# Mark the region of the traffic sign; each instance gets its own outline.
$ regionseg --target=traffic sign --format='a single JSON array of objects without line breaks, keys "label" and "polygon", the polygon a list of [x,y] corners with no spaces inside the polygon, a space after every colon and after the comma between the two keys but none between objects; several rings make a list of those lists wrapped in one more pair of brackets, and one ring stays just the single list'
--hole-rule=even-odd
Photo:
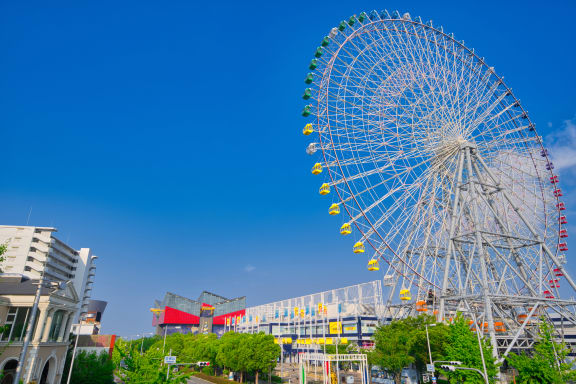
[{"label": "traffic sign", "polygon": [[165,364],[175,364],[176,362],[176,356],[165,356],[164,361]]},{"label": "traffic sign", "polygon": [[210,366],[210,362],[209,362],[203,361],[205,362],[198,362],[197,365],[201,367],[205,367]]},{"label": "traffic sign", "polygon": [[431,379],[432,380],[432,384],[437,384],[437,380],[436,377],[433,376]]},{"label": "traffic sign", "polygon": [[435,371],[434,364],[426,364],[427,370],[427,372],[429,372],[433,373]]}]

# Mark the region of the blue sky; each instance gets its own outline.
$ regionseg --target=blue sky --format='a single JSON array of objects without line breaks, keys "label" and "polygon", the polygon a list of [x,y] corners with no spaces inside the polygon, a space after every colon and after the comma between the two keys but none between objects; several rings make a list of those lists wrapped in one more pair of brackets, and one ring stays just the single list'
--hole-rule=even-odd
[{"label": "blue sky", "polygon": [[[0,3],[0,125],[3,165],[0,180],[0,224],[25,224],[31,207],[30,225],[58,227],[60,238],[77,248],[90,247],[100,256],[93,298],[109,301],[102,331],[128,335],[151,330],[150,306],[167,291],[195,298],[204,289],[229,297],[246,295],[250,305],[375,279],[351,250],[351,240],[338,235],[340,221],[326,214],[330,202],[318,195],[319,180],[309,173],[313,160],[304,153],[309,140],[302,135],[301,99],[308,62],[323,36],[343,19],[366,10],[387,8],[430,19],[483,55],[512,88],[556,154],[564,187],[575,190],[576,136],[576,58],[573,2],[517,2],[345,1],[235,2],[147,1],[51,2],[7,1]],[[565,196],[569,219],[576,202],[575,192]],[[567,255],[571,260],[576,244]]]}]

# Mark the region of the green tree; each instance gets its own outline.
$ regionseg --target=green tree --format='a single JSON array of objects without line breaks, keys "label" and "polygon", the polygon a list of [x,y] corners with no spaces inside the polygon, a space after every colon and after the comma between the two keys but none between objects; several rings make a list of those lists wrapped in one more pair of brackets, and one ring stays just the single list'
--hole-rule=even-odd
[{"label": "green tree", "polygon": [[325,350],[326,354],[337,354],[336,350],[338,350],[338,354],[349,354],[348,345],[343,344],[339,344],[337,345],[325,345]]},{"label": "green tree", "polygon": [[[0,265],[1,267],[1,263],[4,262],[5,258],[4,254],[7,250],[7,244],[0,244]],[[0,273],[3,273],[3,271],[0,267]]]},{"label": "green tree", "polygon": [[162,364],[164,356],[161,349],[154,344],[146,351],[140,355],[140,344],[136,343],[129,343],[121,340],[116,343],[113,359],[116,366],[118,376],[124,381],[132,383],[145,383],[150,384],[173,383],[185,383],[189,374],[181,372],[168,372],[168,378],[167,375],[168,366]]},{"label": "green tree", "polygon": [[[483,365],[477,335],[471,330],[467,319],[459,314],[449,326],[449,331],[447,337],[447,343],[445,347],[446,360],[451,361],[461,361],[463,367],[476,368],[483,372]],[[449,379],[450,383],[484,383],[483,379],[478,373],[471,371],[457,370],[453,372],[444,372]],[[482,339],[481,344],[489,378],[493,382],[498,372],[498,368],[492,355],[492,349],[488,340]]]},{"label": "green tree", "polygon": [[[107,353],[103,352],[99,354],[95,352],[89,353],[85,351],[80,351],[76,354],[72,371],[71,382],[73,384],[110,384],[114,383],[114,378],[113,374],[115,367],[113,362]],[[68,354],[64,371],[66,375],[68,374],[71,360],[71,350]]]},{"label": "green tree", "polygon": [[219,343],[220,341],[215,334],[199,334],[189,338],[188,338],[186,343],[179,356],[182,361],[190,362],[209,361],[213,367],[216,363],[216,359],[219,349]]},{"label": "green tree", "polygon": [[565,383],[572,380],[576,380],[576,372],[571,369],[571,364],[565,362],[569,351],[564,343],[556,343],[554,340],[554,328],[543,316],[539,324],[539,335],[538,339],[534,345],[534,349],[531,355],[524,353],[518,355],[512,352],[507,358],[508,363],[519,371],[516,379],[517,384],[540,383]]},{"label": "green tree", "polygon": [[250,353],[247,347],[247,342],[251,335],[247,334],[241,334],[233,332],[228,332],[221,337],[216,357],[216,363],[235,372],[241,372],[240,381],[242,384],[244,377],[244,373],[247,369],[247,360]]},{"label": "green tree", "polygon": [[446,344],[448,339],[449,327],[443,323],[439,323],[435,324],[435,320],[433,316],[425,315],[421,315],[412,322],[406,324],[413,329],[409,353],[414,359],[414,363],[418,372],[421,373],[425,371],[426,364],[430,364],[430,357],[428,351],[428,341],[426,335],[426,325],[428,325],[428,330],[432,360],[435,361],[445,360],[446,348]]},{"label": "green tree", "polygon": [[248,352],[247,367],[248,370],[255,373],[255,384],[259,384],[259,374],[262,372],[270,372],[276,365],[281,352],[280,346],[274,343],[274,335],[267,335],[262,332],[256,334],[252,334],[247,340],[247,345],[242,346],[242,350],[246,350]]},{"label": "green tree", "polygon": [[404,320],[398,320],[377,328],[373,336],[375,344],[374,350],[368,354],[368,360],[371,365],[377,365],[390,372],[393,376],[396,384],[401,384],[401,373],[403,369],[413,363],[415,359],[410,353],[413,330],[408,326]]}]

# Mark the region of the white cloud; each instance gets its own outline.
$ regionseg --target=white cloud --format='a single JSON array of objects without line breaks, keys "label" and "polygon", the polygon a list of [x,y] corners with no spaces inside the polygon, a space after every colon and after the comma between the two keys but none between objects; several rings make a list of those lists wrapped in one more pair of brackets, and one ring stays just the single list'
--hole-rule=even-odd
[{"label": "white cloud", "polygon": [[257,268],[251,265],[247,265],[244,267],[244,271],[249,273],[255,270]]},{"label": "white cloud", "polygon": [[567,171],[571,173],[576,173],[576,118],[564,121],[561,128],[556,132],[552,133],[546,137],[546,141],[549,152],[554,164],[555,168],[558,172]]}]

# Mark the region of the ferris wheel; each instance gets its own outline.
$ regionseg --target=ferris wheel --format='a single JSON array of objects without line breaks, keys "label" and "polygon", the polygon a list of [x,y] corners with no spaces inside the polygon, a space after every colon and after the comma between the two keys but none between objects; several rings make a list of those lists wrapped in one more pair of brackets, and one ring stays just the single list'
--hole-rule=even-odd
[{"label": "ferris wheel", "polygon": [[343,217],[339,233],[352,237],[351,252],[365,257],[370,271],[383,270],[391,286],[388,306],[405,315],[425,311],[443,320],[459,311],[473,315],[479,327],[491,337],[494,355],[504,354],[529,344],[534,331],[529,327],[530,319],[553,310],[576,323],[573,313],[566,307],[574,301],[558,299],[564,289],[576,292],[576,285],[564,268],[567,238],[565,207],[553,164],[527,113],[504,81],[486,61],[442,29],[405,14],[372,11],[353,16],[332,29],[316,49],[305,80],[303,117],[309,118],[302,132],[312,138],[306,152],[317,157],[311,173],[324,177],[318,193],[332,198],[328,214]]}]

